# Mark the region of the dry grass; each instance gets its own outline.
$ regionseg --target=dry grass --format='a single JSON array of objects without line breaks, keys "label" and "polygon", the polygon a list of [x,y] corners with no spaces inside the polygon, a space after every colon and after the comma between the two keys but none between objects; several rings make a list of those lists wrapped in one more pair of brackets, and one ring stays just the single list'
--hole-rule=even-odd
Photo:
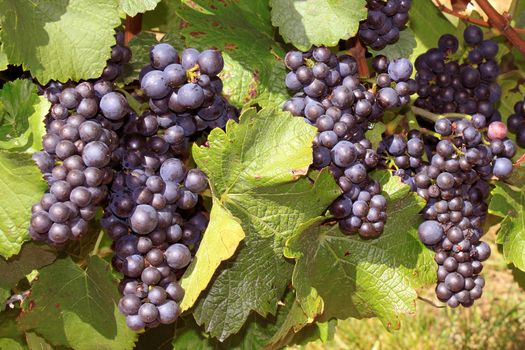
[{"label": "dry grass", "polygon": [[[418,301],[416,315],[405,318],[399,331],[388,332],[377,319],[361,320],[351,319],[339,322],[334,339],[324,344],[319,341],[295,349],[315,350],[320,349],[364,349],[382,350],[397,349],[423,350],[460,349],[493,350],[497,349],[518,350],[525,350],[525,293],[515,282],[501,255],[497,250],[494,241],[494,234],[489,232],[484,238],[490,242],[493,253],[486,265],[483,273],[487,281],[483,296],[473,307],[466,309],[437,308],[423,301]],[[420,291],[420,295],[431,300],[435,300],[432,286],[430,288]]]}]

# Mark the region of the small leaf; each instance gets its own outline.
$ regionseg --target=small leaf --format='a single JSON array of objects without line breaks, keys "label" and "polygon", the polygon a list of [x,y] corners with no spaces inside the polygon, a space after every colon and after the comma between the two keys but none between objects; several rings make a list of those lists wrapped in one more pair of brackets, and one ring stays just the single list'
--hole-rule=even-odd
[{"label": "small leaf", "polygon": [[6,258],[18,253],[24,241],[28,240],[29,236],[28,232],[28,228],[31,215],[31,207],[41,196],[47,187],[41,176],[40,172],[28,154],[11,152],[4,152],[0,151],[0,193],[3,193],[0,197],[0,255]]},{"label": "small leaf", "polygon": [[180,306],[183,311],[187,310],[193,306],[200,294],[207,286],[221,262],[230,258],[235,252],[239,244],[245,236],[244,232],[237,219],[234,218],[229,211],[222,206],[214,196],[213,201],[213,206],[210,215],[210,223],[207,228],[195,257],[192,263],[185,272],[181,280],[181,285],[186,292]]},{"label": "small leaf", "polygon": [[378,123],[375,123],[373,129],[366,132],[366,136],[371,143],[372,143],[373,149],[377,149],[380,143],[383,139],[383,138],[382,134],[386,131],[386,127],[384,123],[380,122],[376,122]]},{"label": "small leaf", "polygon": [[13,350],[23,350],[27,349],[24,339],[23,333],[19,330],[15,321],[17,316],[18,312],[17,310],[8,310],[0,313],[0,349]]},{"label": "small leaf", "polygon": [[323,214],[329,204],[339,195],[340,191],[333,178],[327,171],[319,173],[312,181],[299,175],[306,173],[312,158],[311,143],[316,134],[315,128],[288,113],[266,108],[257,113],[254,108],[242,112],[239,125],[230,120],[225,131],[218,129],[212,131],[208,139],[208,147],[194,147],[193,156],[198,166],[208,175],[213,195],[235,218],[239,219],[246,236],[234,257],[222,264],[212,283],[197,304],[194,315],[199,324],[205,324],[206,331],[222,340],[239,331],[253,309],[262,316],[276,312],[277,304],[290,281],[292,266],[282,256],[283,243],[302,223]]},{"label": "small leaf", "polygon": [[14,81],[6,83],[0,91],[0,149],[14,151],[21,151],[31,153],[42,149],[42,137],[45,131],[44,119],[51,105],[44,96],[38,96],[36,85],[29,80],[23,80],[19,79]]},{"label": "small leaf", "polygon": [[48,350],[54,350],[54,348],[50,345],[49,345],[45,339],[32,332],[30,332],[25,334],[26,338],[26,341],[28,345],[29,349]]},{"label": "small leaf", "polygon": [[409,57],[412,53],[417,44],[415,39],[414,34],[410,28],[406,28],[406,29],[400,32],[400,36],[399,40],[395,43],[391,45],[387,45],[384,49],[378,51],[369,49],[374,56],[379,55],[383,55],[387,57],[391,60],[400,58],[405,57]]},{"label": "small leaf", "polygon": [[518,268],[525,272],[525,195],[523,190],[515,191],[509,186],[503,183],[498,183],[492,192],[492,196],[489,207],[489,213],[502,217],[501,226],[497,236],[496,242],[502,246],[503,250],[503,255],[507,263],[511,263]]},{"label": "small leaf", "polygon": [[433,252],[425,247],[418,239],[417,228],[421,220],[419,212],[424,205],[423,200],[409,191],[409,187],[401,182],[398,177],[393,177],[387,172],[376,172],[375,175],[382,184],[388,200],[387,223],[383,234],[377,239],[365,240],[355,236],[347,236],[341,233],[337,226],[315,226],[306,230],[290,239],[287,244],[287,256],[297,259],[293,279],[293,284],[297,291],[297,299],[302,304],[310,298],[314,289],[322,299],[324,304],[323,321],[332,318],[345,319],[349,317],[361,318],[378,317],[389,328],[399,328],[399,317],[401,313],[415,313],[416,287],[435,281],[435,264],[433,260]]},{"label": "small leaf", "polygon": [[139,13],[145,13],[143,12],[154,10],[157,5],[161,0],[120,0],[120,6],[123,11],[129,16],[133,17]]},{"label": "small leaf", "polygon": [[279,28],[279,32],[285,41],[292,44],[297,48],[303,51],[310,49],[312,45],[319,46],[336,46],[341,39],[345,40],[353,36],[357,33],[359,26],[359,22],[367,17],[366,0],[352,0],[332,1],[328,0],[316,1],[272,0],[270,2],[273,25]]},{"label": "small leaf", "polygon": [[0,43],[0,71],[6,70],[9,63],[6,55],[4,51],[3,50],[3,46],[1,42]]},{"label": "small leaf", "polygon": [[[56,251],[49,247],[30,242],[25,244],[19,254],[7,260],[0,258],[0,293],[5,293],[10,294],[10,290],[22,279],[33,270],[51,264],[56,258]],[[0,309],[3,309],[5,299],[2,298]]]},{"label": "small leaf", "polygon": [[29,69],[42,85],[52,80],[56,80],[64,82],[70,79],[74,81],[99,77],[111,53],[111,46],[115,45],[114,30],[121,22],[117,1],[96,0],[88,1],[80,0],[58,1],[35,0],[31,1],[3,0],[0,4],[0,28],[0,40],[3,44],[3,50],[11,64],[23,65],[24,69]]},{"label": "small leaf", "polygon": [[79,350],[96,348],[105,349],[132,349],[136,338],[136,333],[127,328],[124,317],[118,312],[117,305],[119,295],[116,282],[110,272],[110,266],[98,257],[94,256],[87,261],[87,266],[84,271],[69,258],[58,260],[53,264],[42,269],[38,279],[33,285],[31,295],[23,303],[23,311],[20,317],[20,325],[27,331],[32,330],[45,338],[51,345],[72,347]]}]

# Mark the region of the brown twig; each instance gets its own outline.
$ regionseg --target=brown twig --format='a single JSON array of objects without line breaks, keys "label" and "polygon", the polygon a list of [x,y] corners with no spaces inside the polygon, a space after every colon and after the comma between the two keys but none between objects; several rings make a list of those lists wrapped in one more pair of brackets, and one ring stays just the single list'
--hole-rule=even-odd
[{"label": "brown twig", "polygon": [[130,40],[139,33],[141,32],[142,26],[142,14],[138,14],[134,17],[126,16],[125,25],[125,30],[124,35],[125,45],[127,46]]},{"label": "brown twig", "polygon": [[[489,23],[481,19],[470,17],[468,15],[462,14],[452,9],[447,8],[446,6],[442,4],[439,0],[435,0],[436,5],[440,11],[458,18],[467,22],[481,26],[490,28],[491,26]],[[525,34],[525,29],[518,28],[514,28],[516,32],[520,33]]]},{"label": "brown twig", "polygon": [[500,14],[487,0],[475,0],[479,7],[484,11],[488,18],[488,23],[490,24],[501,32],[513,46],[517,48],[525,56],[525,41],[519,35],[515,28],[512,27],[509,22],[509,19]]},{"label": "brown twig", "polygon": [[355,42],[354,42],[352,47],[348,50],[351,55],[357,60],[358,69],[358,73],[361,78],[368,78],[370,73],[366,59],[366,49],[361,42],[359,38],[355,38]]}]

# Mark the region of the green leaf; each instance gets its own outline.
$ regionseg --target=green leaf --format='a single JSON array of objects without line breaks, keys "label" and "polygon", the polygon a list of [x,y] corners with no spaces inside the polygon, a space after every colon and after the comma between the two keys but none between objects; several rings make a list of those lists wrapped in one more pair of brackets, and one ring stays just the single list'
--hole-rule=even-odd
[{"label": "green leaf", "polygon": [[292,265],[282,257],[283,242],[304,222],[323,214],[329,204],[341,193],[329,172],[322,172],[311,181],[299,175],[305,174],[312,159],[311,143],[317,131],[299,118],[295,118],[291,114],[268,108],[257,113],[254,109],[248,109],[241,115],[239,124],[229,121],[225,132],[217,128],[211,132],[208,141],[209,147],[194,147],[193,156],[198,166],[208,175],[213,195],[233,216],[239,219],[246,236],[234,257],[223,263],[211,285],[198,303],[194,313],[197,323],[205,325],[206,331],[222,340],[239,331],[253,309],[262,316],[276,312],[277,304],[291,278]]},{"label": "green leaf", "polygon": [[409,27],[412,31],[415,37],[417,45],[412,54],[411,61],[414,62],[415,58],[430,48],[437,47],[439,37],[445,33],[449,33],[455,35],[462,41],[462,33],[448,21],[437,7],[433,4],[432,0],[418,0],[411,3]]},{"label": "green leaf", "polygon": [[[217,340],[206,335],[201,328],[190,319],[183,319],[177,326],[172,344],[174,350],[192,350],[197,349],[201,350],[214,349],[228,350],[261,349],[278,349],[274,345],[270,343],[272,337],[282,326],[291,313],[295,303],[293,292],[288,292],[278,308],[276,315],[265,318],[255,314],[250,315],[250,316],[240,332],[232,336],[222,343]],[[287,344],[283,342],[279,348]]]},{"label": "green leaf", "polygon": [[154,10],[157,5],[161,0],[120,0],[120,6],[123,11],[128,15],[132,17],[140,13],[145,13],[143,12]]},{"label": "green leaf", "polygon": [[32,74],[42,85],[51,80],[58,80],[64,82],[70,79],[74,81],[99,77],[111,53],[111,46],[115,45],[114,28],[121,24],[117,1],[95,0],[91,1],[77,0],[59,0],[55,1],[37,0],[32,1],[2,0],[0,4],[0,40],[3,44],[3,50],[11,64],[21,64],[26,69],[30,70]]},{"label": "green leaf", "polygon": [[13,350],[18,350],[27,349],[24,339],[23,333],[19,330],[15,321],[17,316],[18,312],[17,310],[8,310],[0,313],[0,349]]},{"label": "green leaf", "polygon": [[387,171],[375,173],[382,184],[388,203],[388,218],[384,233],[377,239],[365,240],[355,236],[346,236],[335,226],[315,226],[296,235],[287,242],[286,256],[297,259],[292,283],[296,289],[299,302],[311,298],[312,290],[320,296],[324,303],[323,321],[332,318],[345,319],[349,317],[361,318],[378,317],[389,328],[400,328],[400,314],[415,312],[416,287],[435,281],[435,264],[433,260],[433,252],[425,247],[418,239],[417,228],[422,220],[419,214],[425,202],[415,194],[409,191],[409,187],[401,182],[398,177],[392,177]]},{"label": "green leaf", "polygon": [[6,258],[18,253],[22,245],[29,237],[28,232],[28,228],[31,215],[31,206],[39,199],[46,189],[46,184],[42,179],[39,170],[34,164],[29,155],[24,153],[6,152],[0,151],[0,193],[3,193],[0,197],[0,236],[0,255]]},{"label": "green leaf", "polygon": [[239,244],[245,237],[244,231],[239,223],[226,208],[225,209],[215,197],[213,199],[213,206],[210,215],[210,222],[207,228],[195,257],[181,279],[181,285],[186,292],[180,306],[183,311],[187,310],[193,306],[200,294],[207,286],[221,262],[230,258],[235,252]]},{"label": "green leaf", "polygon": [[370,49],[374,56],[379,55],[384,55],[391,60],[400,58],[405,57],[410,57],[413,51],[417,44],[415,39],[414,34],[410,28],[406,28],[406,29],[400,32],[400,36],[399,40],[395,43],[391,45],[387,45],[384,49],[377,51]]},{"label": "green leaf", "polygon": [[500,84],[502,93],[500,101],[499,100],[498,111],[501,113],[502,119],[505,122],[510,115],[514,114],[514,105],[519,101],[523,101],[525,93],[525,88],[517,83],[523,73],[520,71],[516,71],[516,75],[510,74],[506,74],[508,78],[501,81]]},{"label": "green leaf", "polygon": [[137,335],[126,326],[125,319],[119,312],[116,304],[119,298],[117,283],[113,278],[110,272],[110,266],[98,257],[94,256],[87,261],[87,266],[84,271],[69,258],[58,260],[53,264],[40,270],[39,279],[34,283],[30,297],[23,302],[23,312],[20,318],[20,324],[26,331],[31,330],[44,337],[50,344],[55,346],[59,345],[71,347],[79,350],[96,348],[105,349],[132,349]]},{"label": "green leaf", "polygon": [[28,345],[29,349],[48,350],[57,350],[57,349],[48,344],[47,341],[43,338],[34,333],[30,332],[25,334],[26,336],[26,341]]},{"label": "green leaf", "polygon": [[[1,295],[9,295],[12,288],[16,286],[17,283],[33,270],[51,264],[56,259],[55,250],[49,247],[30,242],[25,244],[19,254],[7,260],[0,258],[0,291]],[[3,309],[5,299],[3,297],[0,301],[1,304],[0,309]]]},{"label": "green leaf", "polygon": [[377,122],[376,124],[375,122],[373,129],[366,132],[366,136],[368,140],[372,143],[373,149],[377,149],[380,143],[383,139],[382,133],[383,134],[386,130],[386,126],[385,124],[381,122]]},{"label": "green leaf", "polygon": [[179,6],[177,13],[184,21],[182,28],[177,21],[168,34],[176,36],[181,31],[183,35],[187,45],[201,50],[213,47],[221,50],[225,61],[225,66],[221,75],[224,85],[223,91],[233,105],[240,106],[257,103],[262,106],[280,106],[290,97],[283,82],[286,74],[282,58],[285,52],[274,39],[274,30],[271,24],[268,2],[264,0],[238,1],[232,0],[208,0],[206,1],[187,1]]},{"label": "green leaf", "polygon": [[9,63],[6,55],[3,49],[3,46],[1,42],[0,43],[0,71],[6,70]]},{"label": "green leaf", "polygon": [[36,85],[29,80],[23,80],[19,79],[14,81],[6,83],[0,91],[0,149],[15,151],[23,151],[31,153],[42,149],[42,137],[45,131],[44,119],[51,105],[44,96],[38,96]]},{"label": "green leaf", "polygon": [[525,271],[523,271],[515,267],[514,265],[510,264],[509,263],[508,267],[511,271],[515,282],[518,284],[521,289],[525,290]]},{"label": "green leaf", "polygon": [[359,22],[367,17],[366,0],[352,0],[332,1],[328,0],[314,1],[270,0],[271,12],[271,17],[273,25],[279,28],[279,32],[283,38],[285,42],[290,43],[302,51],[306,51],[313,46],[336,46],[341,39],[345,40],[353,36],[357,33],[359,26]]},{"label": "green leaf", "polygon": [[518,268],[525,271],[525,195],[523,190],[514,190],[509,186],[499,181],[492,192],[492,197],[489,206],[489,213],[502,217],[501,226],[497,236],[496,242],[502,245],[504,258],[507,263],[511,263]]},{"label": "green leaf", "polygon": [[132,53],[131,61],[123,67],[122,75],[118,79],[118,81],[126,85],[138,79],[141,69],[150,64],[149,52],[152,46],[158,43],[154,34],[146,32],[142,32],[129,41],[128,45]]}]

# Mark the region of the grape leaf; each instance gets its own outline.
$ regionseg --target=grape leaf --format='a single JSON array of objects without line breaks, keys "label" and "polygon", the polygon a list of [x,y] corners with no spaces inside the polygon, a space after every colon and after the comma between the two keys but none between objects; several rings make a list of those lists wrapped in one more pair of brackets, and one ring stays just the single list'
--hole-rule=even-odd
[{"label": "grape leaf", "polygon": [[87,266],[84,271],[69,258],[58,260],[53,264],[40,270],[39,278],[33,285],[31,295],[23,303],[23,311],[20,317],[20,324],[25,331],[32,330],[42,336],[52,345],[59,345],[73,347],[78,350],[87,349],[93,349],[94,343],[98,348],[109,349],[132,349],[137,335],[126,326],[125,319],[119,312],[116,304],[119,298],[117,284],[110,272],[110,266],[96,255],[87,260]]},{"label": "grape leaf", "polygon": [[6,55],[4,51],[3,50],[3,46],[1,42],[0,43],[0,71],[5,70],[7,67],[9,63]]},{"label": "grape leaf", "polygon": [[132,53],[131,61],[123,67],[122,75],[117,79],[124,84],[128,84],[136,80],[138,80],[140,72],[143,67],[150,64],[149,53],[152,46],[158,43],[154,34],[146,32],[142,32],[129,41],[128,45]]},{"label": "grape leaf", "polygon": [[23,151],[31,153],[42,149],[42,137],[45,132],[44,118],[50,108],[50,104],[44,96],[38,96],[36,85],[29,80],[19,80],[21,79],[6,83],[0,91],[0,149],[16,151]]},{"label": "grape leaf", "polygon": [[307,51],[312,45],[319,46],[336,46],[341,39],[345,40],[353,36],[357,33],[359,26],[359,22],[367,17],[366,0],[352,0],[332,1],[328,0],[316,1],[270,0],[271,12],[271,17],[273,25],[279,28],[279,32],[283,38],[285,42],[290,43],[302,51]]},{"label": "grape leaf", "polygon": [[523,101],[525,94],[525,87],[517,84],[518,79],[522,73],[519,71],[517,71],[515,76],[511,76],[507,79],[503,80],[500,84],[502,93],[501,98],[499,102],[498,109],[502,117],[502,121],[506,122],[506,121],[510,115],[514,114],[514,107],[515,103],[519,101]]},{"label": "grape leaf", "polygon": [[254,109],[248,109],[241,115],[239,124],[229,121],[225,132],[219,129],[213,130],[208,139],[209,147],[193,147],[193,156],[198,166],[208,175],[213,195],[233,216],[239,219],[246,236],[234,257],[222,264],[212,284],[198,302],[193,314],[199,324],[204,324],[207,332],[221,340],[240,330],[252,310],[264,316],[276,311],[277,305],[290,279],[292,267],[281,255],[284,242],[300,224],[322,214],[330,203],[339,193],[339,189],[329,172],[321,172],[313,181],[299,176],[305,174],[312,159],[311,143],[316,133],[315,128],[288,113],[266,108],[257,113]]},{"label": "grape leaf", "polygon": [[213,199],[213,206],[210,215],[210,223],[207,228],[195,257],[181,279],[181,285],[186,292],[180,306],[183,311],[187,310],[192,307],[200,294],[207,286],[221,262],[228,259],[235,253],[236,249],[245,236],[244,232],[239,223],[226,208],[225,209],[215,197]]},{"label": "grape leaf", "polygon": [[28,227],[31,214],[31,207],[40,197],[44,193],[46,186],[37,167],[36,167],[28,154],[11,152],[0,151],[0,191],[2,195],[0,199],[0,255],[6,258],[18,253],[24,241],[29,238],[28,231]]},{"label": "grape leaf", "polygon": [[522,189],[518,190],[514,190],[509,186],[499,181],[492,192],[492,197],[489,206],[489,212],[502,218],[500,229],[497,236],[496,242],[502,246],[503,250],[503,255],[507,263],[511,263],[518,268],[525,271],[525,195]]},{"label": "grape leaf", "polygon": [[26,341],[28,345],[29,349],[48,350],[58,350],[57,348],[53,348],[52,346],[47,343],[45,339],[32,332],[30,332],[25,334]]},{"label": "grape leaf", "polygon": [[17,350],[27,349],[24,339],[23,333],[19,330],[15,321],[18,313],[17,310],[8,310],[0,313],[0,349]]},{"label": "grape leaf", "polygon": [[425,202],[415,194],[410,192],[408,186],[402,183],[398,177],[392,177],[387,171],[375,173],[383,186],[388,202],[388,220],[383,234],[377,239],[365,240],[355,236],[347,236],[341,233],[337,226],[314,226],[296,235],[287,242],[286,256],[297,259],[292,280],[300,303],[311,298],[313,288],[323,300],[324,310],[322,321],[332,318],[345,319],[349,317],[362,318],[378,316],[388,328],[399,328],[399,314],[415,312],[416,287],[435,281],[435,264],[433,260],[433,252],[425,247],[418,239],[417,228],[421,220],[419,213]]},{"label": "grape leaf", "polygon": [[22,248],[19,254],[7,260],[0,258],[0,294],[2,296],[0,309],[3,309],[5,300],[4,295],[9,295],[10,290],[22,279],[33,270],[51,264],[56,259],[55,250],[49,247],[35,244],[36,243],[26,243]]},{"label": "grape leaf", "polygon": [[414,34],[410,28],[406,28],[406,29],[400,32],[400,36],[399,40],[395,43],[391,45],[387,45],[384,49],[378,51],[370,49],[374,56],[379,55],[383,55],[387,57],[391,60],[396,59],[403,57],[410,57],[413,51],[417,44],[415,39]]},{"label": "grape leaf", "polygon": [[154,10],[157,5],[161,0],[120,0],[120,6],[123,11],[128,15],[132,17],[140,13],[145,13],[143,12]]},{"label": "grape leaf", "polygon": [[187,44],[201,50],[213,47],[221,50],[225,61],[225,66],[221,75],[224,85],[224,93],[231,103],[239,107],[244,105],[257,103],[264,107],[269,106],[281,106],[289,96],[283,82],[286,74],[284,65],[281,58],[285,55],[283,49],[274,41],[268,2],[263,0],[242,1],[228,0],[208,0],[206,1],[186,1],[186,4],[180,4],[176,10],[178,15],[185,21],[181,28],[177,21],[168,34],[173,36],[181,31]]},{"label": "grape leaf", "polygon": [[181,350],[186,349],[190,350],[199,349],[203,350],[212,349],[236,350],[251,349],[275,349],[278,348],[269,343],[272,337],[282,326],[291,313],[295,303],[293,292],[288,292],[278,307],[276,315],[265,318],[255,314],[250,315],[240,332],[232,336],[222,343],[217,340],[206,335],[200,327],[192,320],[188,318],[177,324],[177,326],[172,344],[174,350]]},{"label": "grape leaf", "polygon": [[101,74],[111,53],[110,47],[115,45],[114,28],[121,24],[117,1],[95,0],[91,1],[75,0],[48,1],[42,0],[26,1],[12,0],[3,0],[0,4],[0,40],[3,44],[3,50],[11,64],[21,64],[26,69],[30,70],[32,74],[42,85],[53,79],[64,82],[70,79],[76,81],[83,79],[96,78]]},{"label": "grape leaf", "polygon": [[410,12],[410,20],[408,25],[415,37],[417,44],[410,58],[413,63],[415,58],[430,48],[438,46],[437,45],[439,37],[445,33],[456,35],[461,43],[462,36],[459,30],[455,27],[446,19],[438,8],[433,4],[432,0],[419,0],[415,1],[412,1]]}]

